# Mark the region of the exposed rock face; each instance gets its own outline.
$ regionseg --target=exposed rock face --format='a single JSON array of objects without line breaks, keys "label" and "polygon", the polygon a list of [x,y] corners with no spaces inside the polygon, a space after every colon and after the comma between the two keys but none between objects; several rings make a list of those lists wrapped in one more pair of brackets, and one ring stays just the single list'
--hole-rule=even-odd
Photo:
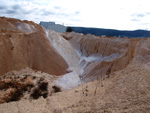
[{"label": "exposed rock face", "polygon": [[109,74],[113,72],[124,68],[129,64],[133,57],[136,44],[137,43],[139,39],[117,38],[98,37],[91,35],[83,35],[76,33],[72,32],[67,34],[64,37],[69,40],[69,41],[72,45],[80,58],[80,62],[79,63],[81,67],[80,74],[80,76],[85,82],[93,80],[103,76],[104,75]]},{"label": "exposed rock face", "polygon": [[4,18],[0,18],[0,24],[3,26],[0,26],[0,63],[0,75],[1,75],[11,70],[19,70],[24,68],[29,67],[33,69],[38,70],[52,74],[56,75],[60,75],[65,74],[68,67],[67,63],[51,45],[45,34],[44,29],[40,26],[32,22],[26,21],[21,21],[13,19]]}]

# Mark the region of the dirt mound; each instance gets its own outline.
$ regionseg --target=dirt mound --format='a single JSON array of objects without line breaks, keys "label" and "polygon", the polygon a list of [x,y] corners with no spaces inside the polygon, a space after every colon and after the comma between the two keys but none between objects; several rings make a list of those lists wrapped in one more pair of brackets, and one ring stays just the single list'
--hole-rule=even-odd
[{"label": "dirt mound", "polygon": [[[38,70],[52,74],[59,75],[65,74],[68,67],[67,63],[65,61],[59,54],[51,45],[45,34],[44,29],[40,26],[34,23],[26,21],[21,21],[13,19],[4,18],[0,18],[1,19],[1,23],[8,24],[7,29],[2,29],[0,33],[0,63],[0,75],[2,75],[11,70],[19,70],[24,68],[29,67],[33,69]],[[15,29],[14,27],[10,26],[15,26]],[[12,28],[11,30],[8,28]]]}]

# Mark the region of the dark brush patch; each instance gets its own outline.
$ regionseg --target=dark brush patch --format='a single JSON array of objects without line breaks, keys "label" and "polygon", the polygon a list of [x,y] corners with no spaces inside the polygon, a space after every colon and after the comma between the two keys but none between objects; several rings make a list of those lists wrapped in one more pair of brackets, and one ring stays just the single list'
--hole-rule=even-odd
[{"label": "dark brush patch", "polygon": [[61,92],[61,89],[57,86],[53,86],[52,88],[54,89],[54,93]]}]

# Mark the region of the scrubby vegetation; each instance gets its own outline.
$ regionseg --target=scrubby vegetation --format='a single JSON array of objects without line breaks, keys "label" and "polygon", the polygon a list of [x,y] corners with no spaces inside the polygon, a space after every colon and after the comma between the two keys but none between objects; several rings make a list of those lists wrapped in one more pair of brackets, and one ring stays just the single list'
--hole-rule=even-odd
[{"label": "scrubby vegetation", "polygon": [[2,103],[14,101],[18,101],[25,97],[26,92],[28,95],[29,96],[25,98],[36,99],[37,99],[42,96],[44,98],[46,98],[48,95],[48,82],[44,79],[40,77],[32,76],[28,74],[27,75],[23,75],[17,76],[18,75],[9,76],[5,76],[5,75],[0,77],[0,103]]},{"label": "scrubby vegetation", "polygon": [[72,32],[73,31],[72,27],[67,27],[66,30],[66,32]]}]

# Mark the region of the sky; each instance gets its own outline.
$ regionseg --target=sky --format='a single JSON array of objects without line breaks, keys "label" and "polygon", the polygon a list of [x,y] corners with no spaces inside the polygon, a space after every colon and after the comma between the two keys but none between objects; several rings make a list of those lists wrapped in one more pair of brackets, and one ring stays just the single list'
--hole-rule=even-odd
[{"label": "sky", "polygon": [[38,23],[41,21],[51,21],[55,22],[59,24],[63,24],[67,26],[73,26],[88,27],[105,28],[109,29],[128,30],[135,30],[139,29],[150,30],[150,9],[149,0],[0,0],[0,16],[15,18],[23,20],[35,21],[34,22]]}]

